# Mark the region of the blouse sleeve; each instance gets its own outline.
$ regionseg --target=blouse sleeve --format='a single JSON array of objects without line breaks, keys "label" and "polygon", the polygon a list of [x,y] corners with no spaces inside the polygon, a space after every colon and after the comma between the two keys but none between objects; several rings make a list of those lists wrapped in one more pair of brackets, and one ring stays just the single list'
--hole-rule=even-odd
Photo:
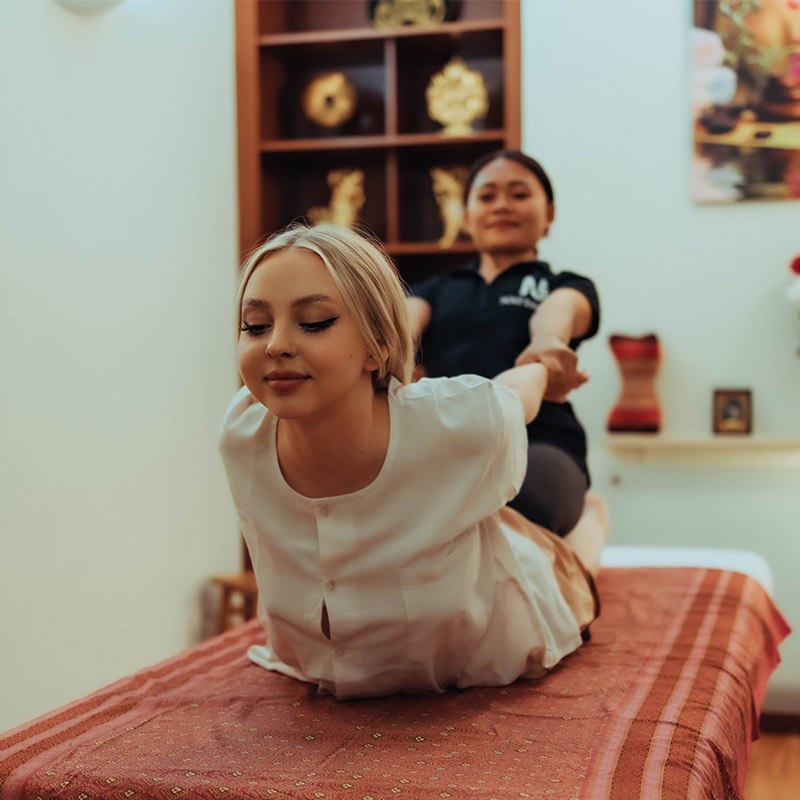
[{"label": "blouse sleeve", "polygon": [[406,445],[410,454],[408,479],[423,487],[429,496],[436,496],[442,512],[450,515],[451,523],[460,528],[475,524],[501,508],[518,493],[527,469],[527,437],[521,400],[512,390],[491,380],[472,375],[453,378],[423,379],[402,389],[405,406],[415,409],[409,421]]},{"label": "blouse sleeve", "polygon": [[572,272],[562,272],[557,275],[552,290],[560,288],[571,288],[577,290],[586,297],[591,307],[592,315],[589,329],[585,335],[570,342],[570,347],[575,349],[579,343],[594,336],[598,332],[600,321],[600,310],[599,297],[595,285],[590,279]]},{"label": "blouse sleeve", "polygon": [[417,297],[427,301],[434,308],[438,298],[438,294],[445,276],[438,275],[427,279],[421,282],[414,284],[408,288],[408,295],[412,297]]},{"label": "blouse sleeve", "polygon": [[243,386],[234,397],[223,417],[218,436],[218,447],[228,479],[233,499],[240,517],[246,517],[241,499],[247,497],[252,487],[256,435],[266,421],[267,409]]}]

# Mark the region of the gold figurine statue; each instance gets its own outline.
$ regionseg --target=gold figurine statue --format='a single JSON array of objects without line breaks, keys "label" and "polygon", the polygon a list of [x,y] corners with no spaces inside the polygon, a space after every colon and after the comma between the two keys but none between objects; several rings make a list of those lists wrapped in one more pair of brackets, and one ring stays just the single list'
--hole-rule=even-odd
[{"label": "gold figurine statue", "polygon": [[429,116],[444,126],[443,134],[447,136],[468,136],[473,133],[471,124],[474,120],[484,118],[488,111],[488,94],[482,75],[477,71],[470,69],[460,57],[454,56],[441,71],[433,75],[426,89],[426,98]]},{"label": "gold figurine statue", "polygon": [[430,171],[434,196],[438,204],[443,224],[443,233],[437,244],[442,248],[449,248],[457,239],[462,230],[464,213],[463,194],[469,172],[467,166],[454,166],[449,168],[441,167],[433,167]]},{"label": "gold figurine statue", "polygon": [[328,72],[314,79],[306,86],[301,98],[301,105],[304,113],[312,121],[324,127],[336,127],[348,121],[354,115],[357,105],[358,99],[356,90],[342,72]]},{"label": "gold figurine statue", "polygon": [[374,26],[381,28],[408,25],[433,25],[441,23],[445,19],[446,11],[445,0],[378,0],[372,13]]},{"label": "gold figurine statue", "polygon": [[359,213],[365,202],[364,181],[364,171],[359,169],[342,168],[332,170],[328,173],[327,182],[331,189],[331,198],[328,206],[316,206],[309,209],[308,216],[315,225],[324,222],[330,222],[347,227],[352,227],[358,221]]}]

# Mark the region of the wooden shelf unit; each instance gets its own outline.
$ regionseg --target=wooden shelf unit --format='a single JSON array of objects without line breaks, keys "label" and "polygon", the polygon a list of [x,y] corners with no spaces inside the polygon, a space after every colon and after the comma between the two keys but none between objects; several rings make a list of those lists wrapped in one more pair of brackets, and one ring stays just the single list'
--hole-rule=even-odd
[{"label": "wooden shelf unit", "polygon": [[[462,0],[458,19],[433,26],[372,27],[365,0],[236,0],[240,245],[243,254],[270,233],[305,215],[310,207],[330,201],[327,173],[338,166],[364,169],[366,202],[361,212],[361,222],[383,241],[409,283],[465,260],[473,251],[469,241],[459,241],[445,251],[437,244],[443,228],[428,172],[434,166],[468,165],[478,156],[493,149],[520,147],[520,0]],[[455,54],[483,75],[489,96],[489,114],[473,124],[474,136],[448,138],[428,115],[424,93],[428,82]],[[299,104],[303,90],[313,78],[330,71],[342,71],[358,93],[358,107],[353,117],[337,129],[322,128],[305,117]]]}]

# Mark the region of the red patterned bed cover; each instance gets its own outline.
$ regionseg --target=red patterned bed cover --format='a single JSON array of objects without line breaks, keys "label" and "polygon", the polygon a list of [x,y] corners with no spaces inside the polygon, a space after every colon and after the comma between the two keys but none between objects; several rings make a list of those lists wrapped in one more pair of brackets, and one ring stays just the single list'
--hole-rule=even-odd
[{"label": "red patterned bed cover", "polygon": [[390,798],[549,798],[568,800],[575,798],[734,798],[740,795],[767,679],[778,662],[777,646],[789,628],[757,581],[735,572],[689,568],[604,569],[597,583],[603,606],[589,642],[540,681],[520,681],[506,688],[452,691],[436,696],[405,696],[345,702],[318,695],[313,687],[252,665],[244,655],[249,644],[264,641],[259,623],[250,622],[0,736],[0,799],[7,800],[182,798],[261,798],[386,800]]}]

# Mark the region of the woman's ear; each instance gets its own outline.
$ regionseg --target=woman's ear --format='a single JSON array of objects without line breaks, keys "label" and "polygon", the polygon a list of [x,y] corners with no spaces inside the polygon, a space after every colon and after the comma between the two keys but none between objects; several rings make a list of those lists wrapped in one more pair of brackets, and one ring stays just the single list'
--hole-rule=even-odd
[{"label": "woman's ear", "polygon": [[462,231],[468,235],[472,238],[472,221],[466,206],[464,208],[462,220]]},{"label": "woman's ear", "polygon": [[365,366],[368,371],[380,370],[383,365],[385,365],[389,358],[389,350],[384,342],[378,342],[380,357],[379,361],[373,354],[369,353],[366,360]]},{"label": "woman's ear", "polygon": [[550,227],[555,219],[555,206],[552,202],[548,204],[547,213],[547,224],[545,228],[544,235],[546,236],[549,232]]}]

